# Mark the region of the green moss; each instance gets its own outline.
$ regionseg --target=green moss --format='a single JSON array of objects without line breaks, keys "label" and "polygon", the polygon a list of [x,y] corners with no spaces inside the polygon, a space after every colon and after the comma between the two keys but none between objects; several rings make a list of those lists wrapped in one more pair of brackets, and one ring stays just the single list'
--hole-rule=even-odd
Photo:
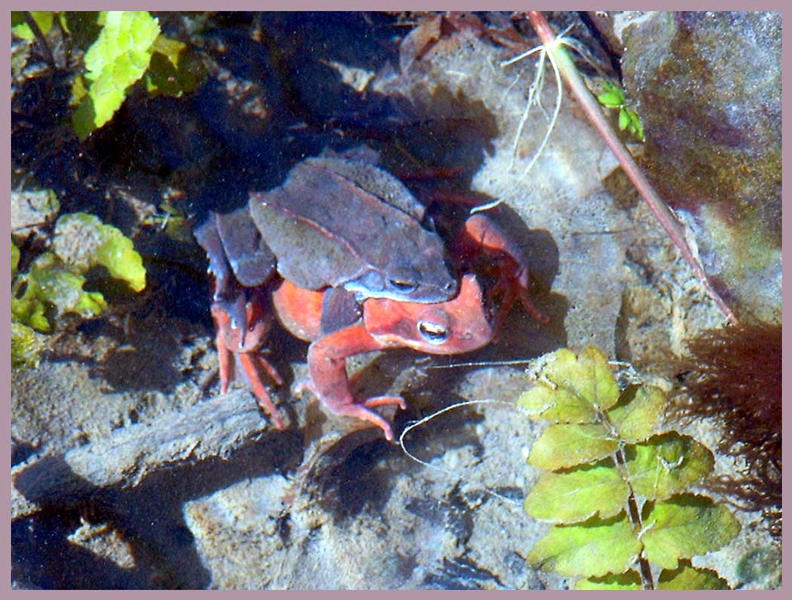
[{"label": "green moss", "polygon": [[40,352],[44,349],[45,345],[41,336],[30,327],[21,323],[15,322],[11,322],[11,364],[13,369],[22,369],[33,368],[38,365]]},{"label": "green moss", "polygon": [[53,328],[49,315],[53,309],[58,314],[73,312],[87,318],[97,316],[108,308],[100,292],[88,292],[83,290],[85,279],[75,268],[65,264],[52,253],[45,253],[36,259],[27,274],[20,275],[15,282],[15,291],[25,290],[12,298],[11,309],[13,319],[20,323],[42,332],[50,332]]},{"label": "green moss", "polygon": [[12,244],[12,271],[13,275],[11,309],[13,321],[41,332],[51,332],[54,327],[54,318],[64,313],[74,313],[86,318],[98,316],[107,310],[108,306],[102,294],[97,291],[88,291],[83,289],[86,280],[84,275],[91,267],[100,266],[105,267],[111,277],[126,281],[131,290],[138,292],[145,288],[146,273],[140,255],[135,251],[132,241],[121,233],[117,228],[104,224],[94,215],[83,213],[74,213],[60,217],[55,228],[55,237],[52,244],[54,252],[47,252],[34,259],[27,273],[18,273],[19,249]]},{"label": "green moss", "polygon": [[102,224],[98,217],[85,213],[72,213],[60,217],[56,224],[53,245],[55,252],[61,259],[74,265],[84,272],[91,267],[104,266],[112,277],[126,281],[132,290],[138,292],[144,289],[146,273],[140,255],[135,251],[132,241],[119,230],[113,226]]}]

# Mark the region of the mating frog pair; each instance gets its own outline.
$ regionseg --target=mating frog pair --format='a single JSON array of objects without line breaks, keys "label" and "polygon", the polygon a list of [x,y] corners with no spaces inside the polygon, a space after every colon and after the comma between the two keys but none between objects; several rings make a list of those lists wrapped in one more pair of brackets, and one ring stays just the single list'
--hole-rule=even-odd
[{"label": "mating frog pair", "polygon": [[[212,311],[217,330],[221,388],[224,393],[233,375],[237,357],[259,402],[279,429],[284,426],[262,379],[262,370],[278,385],[283,384],[278,372],[261,353],[274,319],[295,336],[311,343],[308,350],[309,379],[307,386],[331,412],[368,421],[381,428],[388,440],[394,439],[390,424],[372,408],[392,403],[405,408],[403,397],[387,396],[358,400],[351,394],[345,358],[361,353],[403,346],[431,354],[459,354],[482,348],[492,340],[507,312],[517,299],[537,319],[546,323],[546,317],[533,307],[528,297],[528,268],[511,242],[491,220],[480,214],[470,216],[447,250],[422,205],[398,179],[376,166],[376,155],[365,147],[343,155],[327,154],[298,163],[281,186],[265,193],[251,193],[247,207],[225,215],[212,213],[209,220],[196,230],[196,237],[207,252],[215,286]],[[487,294],[482,290],[479,278],[486,270],[496,281]],[[497,313],[491,312],[493,298],[500,298]]]}]

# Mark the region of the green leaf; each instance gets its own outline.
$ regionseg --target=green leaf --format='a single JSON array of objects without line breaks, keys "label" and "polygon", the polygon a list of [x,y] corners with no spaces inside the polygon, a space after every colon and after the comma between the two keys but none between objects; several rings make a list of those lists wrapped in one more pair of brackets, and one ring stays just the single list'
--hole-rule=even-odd
[{"label": "green leaf", "polygon": [[642,517],[645,529],[642,539],[647,557],[665,569],[677,569],[679,560],[716,550],[732,540],[740,532],[740,524],[724,505],[717,505],[709,498],[698,496],[686,495],[667,501],[654,503],[650,501],[645,504]]},{"label": "green leaf", "polygon": [[115,227],[103,224],[96,216],[85,213],[72,213],[60,217],[56,223],[53,247],[56,253],[64,260],[79,267],[84,271],[93,266],[104,266],[112,277],[126,281],[133,290],[138,292],[145,288],[146,274],[140,255],[135,251],[132,241]]},{"label": "green leaf", "polygon": [[617,575],[608,575],[601,577],[584,578],[577,581],[574,589],[583,590],[639,590],[643,589],[640,574],[636,571],[631,570]]},{"label": "green leaf", "polygon": [[139,292],[145,288],[146,280],[146,273],[140,256],[135,250],[132,241],[121,233],[118,229],[108,225],[102,225],[103,232],[106,236],[106,241],[97,251],[96,260],[98,264],[106,267],[112,277],[126,281],[134,291]]},{"label": "green leaf", "polygon": [[645,140],[643,126],[639,116],[636,111],[629,109],[625,109],[626,114],[629,121],[628,129],[638,140],[643,141]]},{"label": "green leaf", "polygon": [[619,108],[624,104],[625,98],[624,92],[621,87],[618,86],[609,81],[605,81],[603,85],[604,92],[597,96],[598,101],[603,105],[609,108]]},{"label": "green leaf", "polygon": [[618,431],[621,438],[627,442],[634,442],[646,440],[654,432],[656,424],[666,404],[665,394],[656,386],[629,386],[622,394],[617,405],[608,411],[608,418]]},{"label": "green leaf", "polygon": [[172,39],[160,33],[155,39],[152,48],[154,52],[164,55],[171,63],[173,67],[178,68],[180,55],[186,48],[186,44],[177,40]]},{"label": "green leaf", "polygon": [[150,95],[162,94],[175,97],[179,97],[196,89],[205,78],[206,72],[203,64],[197,56],[187,48],[185,44],[159,35],[153,47],[154,52],[144,78],[146,88]]},{"label": "green leaf", "polygon": [[666,590],[722,590],[731,589],[727,581],[720,577],[716,571],[709,569],[694,568],[689,561],[680,561],[680,566],[674,570],[665,570],[660,573],[658,580],[657,589]]},{"label": "green leaf", "polygon": [[86,78],[90,83],[88,94],[73,115],[73,124],[79,137],[83,139],[92,131],[108,122],[123,102],[127,88],[140,79],[148,67],[152,52],[152,45],[160,31],[157,19],[142,11],[110,11],[104,14],[104,26],[95,42],[85,54]]},{"label": "green leaf", "polygon": [[118,68],[120,59],[122,68],[128,65],[137,65],[141,75],[147,65],[153,44],[160,32],[158,20],[145,11],[109,11],[104,14],[104,26],[96,41],[87,51],[84,59],[87,72],[87,78],[93,82],[106,75],[109,71]]},{"label": "green leaf", "polygon": [[694,484],[700,481],[711,472],[714,465],[714,457],[711,451],[701,444],[689,437],[671,432],[626,449],[627,467],[630,474],[630,482],[636,494],[653,499],[664,499],[684,491]]},{"label": "green leaf", "polygon": [[623,510],[629,495],[629,487],[620,477],[612,462],[608,461],[594,465],[581,467],[562,473],[544,473],[530,491],[524,503],[524,510],[534,518],[544,521],[570,523],[585,520],[597,514],[601,518],[611,517]]},{"label": "green leaf", "polygon": [[[12,11],[11,15],[12,21],[12,34],[23,39],[33,39],[35,36],[30,27],[24,19],[23,12],[19,11]],[[38,26],[42,34],[46,35],[52,27],[54,20],[54,15],[53,11],[30,11],[31,16]]]},{"label": "green leaf", "polygon": [[570,423],[585,423],[595,421],[598,410],[608,409],[618,401],[619,389],[605,355],[595,347],[587,347],[577,358],[574,353],[566,349],[559,350],[547,356],[541,368],[542,377],[534,387],[522,394],[518,400],[518,405],[527,410],[531,417]]},{"label": "green leaf", "polygon": [[539,468],[551,470],[576,466],[582,463],[588,463],[610,456],[619,446],[619,440],[610,436],[601,424],[556,424],[548,427],[534,443],[528,457],[528,463]]},{"label": "green leaf", "polygon": [[20,252],[17,246],[12,242],[11,245],[11,273],[12,279],[16,274],[20,257]]},{"label": "green leaf", "polygon": [[72,98],[82,98],[72,114],[72,125],[78,138],[83,140],[96,129],[97,115],[94,107],[92,98],[86,92],[80,95],[81,90],[74,88],[80,78],[75,78],[75,82],[72,89]]},{"label": "green leaf", "polygon": [[568,394],[563,390],[553,389],[541,381],[522,394],[517,400],[517,405],[526,410],[530,418],[542,418],[553,421],[584,423],[595,421],[596,413],[591,404],[585,400],[572,394]]},{"label": "green leaf", "polygon": [[41,336],[34,331],[31,327],[18,322],[12,321],[11,326],[11,365],[13,369],[22,369],[33,368],[37,366],[39,362],[39,355],[45,346]]},{"label": "green leaf", "polygon": [[618,115],[618,123],[619,129],[623,131],[630,123],[628,112],[623,108],[621,108]]},{"label": "green leaf", "polygon": [[[77,110],[87,111],[87,108],[80,106],[88,93],[87,85],[84,76],[77,74],[73,81],[71,89],[71,96],[69,102],[69,106],[73,107],[77,107]],[[90,102],[86,102],[85,105],[92,109]]]},{"label": "green leaf", "polygon": [[583,524],[555,526],[548,535],[538,541],[527,558],[528,564],[547,570],[554,570],[562,575],[591,577],[596,576],[603,576],[609,573],[623,573],[633,565],[641,550],[641,545],[625,515],[607,520],[592,519]]},{"label": "green leaf", "polygon": [[106,310],[107,306],[102,296],[97,292],[85,292],[82,288],[86,278],[64,265],[53,253],[44,253],[34,261],[28,274],[24,276],[25,290],[23,296],[12,298],[11,305],[12,316],[17,322],[28,325],[37,330],[45,333],[51,331],[52,326],[46,315],[48,305],[53,306],[59,314],[69,312],[77,313],[85,317],[95,316]]},{"label": "green leaf", "polygon": [[620,95],[615,93],[607,92],[597,96],[598,101],[604,106],[608,108],[617,108],[622,105],[623,99]]}]

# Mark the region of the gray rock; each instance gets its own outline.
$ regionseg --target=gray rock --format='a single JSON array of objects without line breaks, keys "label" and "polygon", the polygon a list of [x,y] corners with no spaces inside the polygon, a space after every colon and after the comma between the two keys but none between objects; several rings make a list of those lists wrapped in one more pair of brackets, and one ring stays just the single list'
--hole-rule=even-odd
[{"label": "gray rock", "polygon": [[652,180],[673,208],[689,210],[704,232],[696,240],[703,256],[713,253],[721,258],[717,267],[709,261],[710,274],[719,279],[738,302],[735,309],[768,321],[780,322],[781,275],[780,262],[781,226],[781,14],[777,12],[741,11],[737,12],[623,13],[616,18],[616,29],[624,41],[623,70],[625,87],[635,102],[646,132],[646,160]]}]

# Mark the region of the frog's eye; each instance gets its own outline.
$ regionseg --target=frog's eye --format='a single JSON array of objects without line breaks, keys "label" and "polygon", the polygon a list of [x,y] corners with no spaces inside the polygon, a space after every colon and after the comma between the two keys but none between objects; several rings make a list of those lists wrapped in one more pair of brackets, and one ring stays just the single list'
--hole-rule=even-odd
[{"label": "frog's eye", "polygon": [[426,342],[436,345],[444,344],[448,339],[450,334],[449,329],[437,323],[429,321],[423,320],[419,321],[417,326],[419,332]]},{"label": "frog's eye", "polygon": [[388,280],[390,286],[395,290],[401,293],[408,293],[414,291],[419,285],[414,281],[410,281],[402,279],[396,279],[392,278]]}]

